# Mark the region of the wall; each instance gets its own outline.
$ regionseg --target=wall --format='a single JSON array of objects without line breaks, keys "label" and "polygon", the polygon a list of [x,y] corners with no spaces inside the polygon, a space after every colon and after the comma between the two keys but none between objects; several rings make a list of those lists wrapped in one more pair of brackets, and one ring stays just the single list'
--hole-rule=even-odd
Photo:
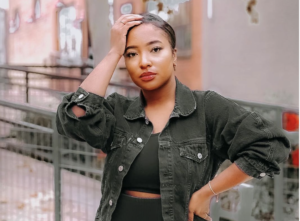
[{"label": "wall", "polygon": [[228,0],[226,1],[213,1],[213,14],[212,19],[208,19],[207,14],[207,1],[203,1],[202,14],[202,49],[203,53],[202,64],[203,88],[205,90],[210,89],[218,92],[225,96],[237,99],[266,103],[293,106],[298,107],[298,86],[299,78],[298,59],[299,61],[298,50],[299,46],[298,39],[298,12],[299,4],[298,0],[291,0],[287,1],[275,0],[258,1],[253,10],[258,13],[258,24],[250,23],[250,17],[246,10],[248,0],[239,1],[235,0]]},{"label": "wall", "polygon": [[[41,10],[41,17],[30,23],[27,21],[33,13],[34,7],[34,0],[18,1],[20,0],[10,0],[10,6],[8,12],[9,21],[13,19],[15,14],[15,11],[18,10],[20,18],[20,27],[13,33],[8,33],[8,48],[9,54],[8,59],[10,64],[35,64],[54,63],[50,57],[58,54],[58,36],[57,27],[58,29],[57,12],[58,8],[56,6],[57,0],[40,0]],[[85,5],[83,0],[63,0],[62,2],[66,5],[74,5],[77,10],[77,17],[84,15]],[[83,50],[82,54],[85,59],[88,53],[87,50],[87,31],[83,31]],[[85,18],[82,23],[83,29],[87,30],[87,21]]]},{"label": "wall", "polygon": [[178,58],[177,68],[175,73],[179,80],[193,90],[200,90],[202,87],[202,57],[201,32],[202,26],[201,22],[202,16],[201,17],[202,9],[202,1],[194,0],[190,0],[192,9],[191,10],[191,16],[192,36],[191,49],[192,47],[191,57],[185,58]]},{"label": "wall", "polygon": [[32,12],[33,8],[33,1],[28,1],[10,0],[9,19],[12,19],[14,16],[14,12],[18,7],[20,19],[20,25],[18,30],[14,33],[8,34],[9,45],[8,43],[9,56],[8,61],[12,64],[42,64],[45,59],[54,51],[55,47],[55,40],[54,36],[55,30],[55,9],[53,0],[41,0],[41,17],[35,21],[31,23],[27,23],[26,21],[30,16]]}]

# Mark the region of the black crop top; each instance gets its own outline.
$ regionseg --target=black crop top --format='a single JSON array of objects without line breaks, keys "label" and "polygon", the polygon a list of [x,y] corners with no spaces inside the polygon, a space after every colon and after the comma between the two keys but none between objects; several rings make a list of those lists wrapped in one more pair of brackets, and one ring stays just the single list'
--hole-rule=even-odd
[{"label": "black crop top", "polygon": [[158,155],[158,137],[159,133],[155,134],[152,134],[140,153],[135,159],[130,168],[123,181],[123,190],[132,190],[144,192],[155,193],[160,194],[159,166]]}]

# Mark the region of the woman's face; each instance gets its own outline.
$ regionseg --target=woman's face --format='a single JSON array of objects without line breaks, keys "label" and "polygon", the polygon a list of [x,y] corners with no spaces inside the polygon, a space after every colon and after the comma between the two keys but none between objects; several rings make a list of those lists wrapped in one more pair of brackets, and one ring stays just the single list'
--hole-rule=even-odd
[{"label": "woman's face", "polygon": [[158,88],[165,84],[170,78],[173,74],[173,64],[176,59],[176,50],[172,50],[172,48],[170,44],[166,33],[162,29],[158,28],[151,24],[142,24],[133,28],[128,34],[125,52],[125,63],[128,71],[134,83],[141,88],[147,90],[153,90]]}]

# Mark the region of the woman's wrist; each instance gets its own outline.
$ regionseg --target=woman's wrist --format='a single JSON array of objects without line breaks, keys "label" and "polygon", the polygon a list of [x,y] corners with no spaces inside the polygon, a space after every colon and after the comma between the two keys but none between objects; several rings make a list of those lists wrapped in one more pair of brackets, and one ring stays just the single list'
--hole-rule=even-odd
[{"label": "woman's wrist", "polygon": [[119,58],[120,59],[123,55],[124,54],[119,51],[115,49],[111,48],[109,52],[108,51],[108,56],[115,56]]},{"label": "woman's wrist", "polygon": [[207,184],[204,186],[196,192],[197,195],[201,197],[208,197],[210,198],[214,196],[215,194],[210,190],[212,189],[210,189],[208,184]]}]

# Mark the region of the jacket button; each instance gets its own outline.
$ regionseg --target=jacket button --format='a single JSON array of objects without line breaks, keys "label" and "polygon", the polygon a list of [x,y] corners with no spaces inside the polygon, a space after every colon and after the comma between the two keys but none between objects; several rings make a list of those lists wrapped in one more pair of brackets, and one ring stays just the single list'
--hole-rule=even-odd
[{"label": "jacket button", "polygon": [[261,178],[262,177],[266,176],[266,173],[260,173]]},{"label": "jacket button", "polygon": [[142,138],[138,137],[140,138],[137,138],[137,141],[140,143],[142,143]]},{"label": "jacket button", "polygon": [[109,205],[112,206],[112,200],[109,200]]},{"label": "jacket button", "polygon": [[82,94],[80,94],[78,98],[80,99],[85,95]]},{"label": "jacket button", "polygon": [[122,165],[118,167],[118,169],[120,172],[123,171],[123,166]]},{"label": "jacket button", "polygon": [[199,154],[197,155],[200,160],[202,158],[202,154],[201,153],[197,153]]}]

